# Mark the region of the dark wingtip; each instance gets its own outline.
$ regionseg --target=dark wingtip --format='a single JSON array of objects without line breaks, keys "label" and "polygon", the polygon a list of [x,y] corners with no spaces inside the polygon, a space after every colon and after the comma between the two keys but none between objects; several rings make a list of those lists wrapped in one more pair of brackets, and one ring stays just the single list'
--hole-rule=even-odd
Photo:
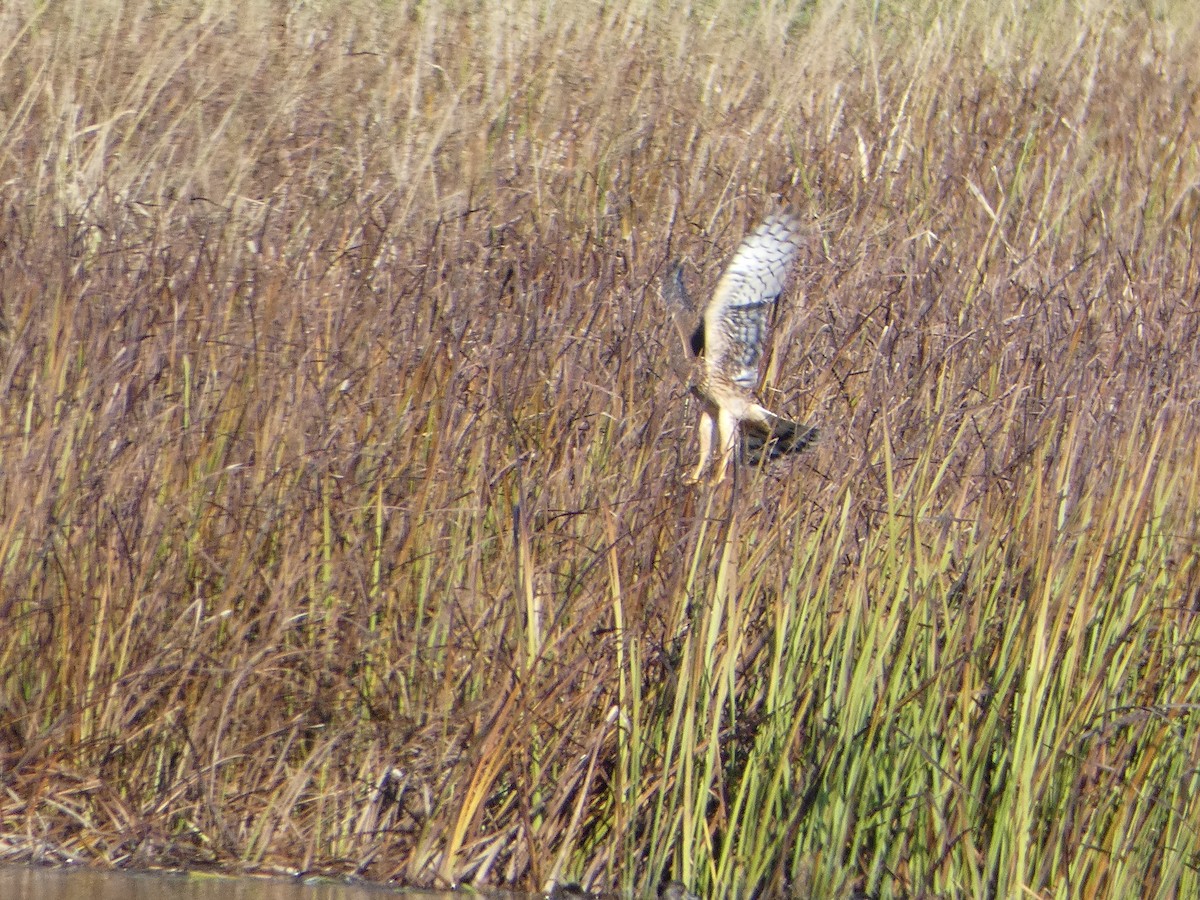
[{"label": "dark wingtip", "polygon": [[787,444],[782,448],[782,452],[797,452],[806,449],[817,441],[820,435],[819,429],[814,426],[801,426],[793,424],[792,432],[782,444]]},{"label": "dark wingtip", "polygon": [[819,437],[819,428],[812,426],[804,426],[782,419],[776,423],[772,434],[768,437],[753,433],[747,433],[744,438],[744,443],[750,464],[757,464],[764,459],[775,459],[787,453],[800,452],[813,445]]},{"label": "dark wingtip", "polygon": [[694,311],[694,304],[687,290],[684,278],[684,265],[681,259],[675,259],[669,265],[666,273],[662,278],[660,284],[660,294],[670,307],[675,311],[683,311],[690,312]]},{"label": "dark wingtip", "polygon": [[693,355],[698,357],[704,354],[705,346],[705,334],[704,319],[700,317],[695,329],[690,337],[689,344],[690,349]]}]

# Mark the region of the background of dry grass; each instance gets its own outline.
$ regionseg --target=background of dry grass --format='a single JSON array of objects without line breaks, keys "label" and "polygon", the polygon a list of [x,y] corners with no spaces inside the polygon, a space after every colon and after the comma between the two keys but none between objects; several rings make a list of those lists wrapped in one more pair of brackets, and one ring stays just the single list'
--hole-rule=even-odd
[{"label": "background of dry grass", "polygon": [[[466,881],[534,888],[559,879],[642,894],[670,876],[711,897],[777,894],[1172,896],[1198,893],[1197,723],[1198,297],[1197,13],[1180,3],[701,3],[666,13],[657,4],[150,2],[17,3],[0,15],[0,858],[345,871],[422,885]],[[821,446],[713,493],[683,487],[695,415],[664,359],[676,340],[655,292],[669,254],[692,259],[698,294],[777,195],[813,213],[813,237],[777,326],[763,391],[773,408],[822,425]]]}]

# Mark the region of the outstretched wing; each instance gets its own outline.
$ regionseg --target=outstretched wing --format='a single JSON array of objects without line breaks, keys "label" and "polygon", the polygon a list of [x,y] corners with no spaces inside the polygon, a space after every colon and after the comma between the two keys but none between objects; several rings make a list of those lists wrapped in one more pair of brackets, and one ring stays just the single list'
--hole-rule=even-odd
[{"label": "outstretched wing", "polygon": [[798,254],[801,239],[798,216],[791,209],[784,209],[770,216],[742,242],[722,276],[703,316],[703,346],[706,365],[710,374],[726,379],[747,392],[752,392],[758,385],[760,363],[766,343],[770,307],[783,291],[788,273]]},{"label": "outstretched wing", "polygon": [[703,331],[702,318],[687,290],[683,275],[683,263],[677,259],[671,265],[667,275],[663,277],[660,287],[660,293],[667,307],[670,311],[685,350],[689,351],[692,356],[699,356],[703,351]]}]

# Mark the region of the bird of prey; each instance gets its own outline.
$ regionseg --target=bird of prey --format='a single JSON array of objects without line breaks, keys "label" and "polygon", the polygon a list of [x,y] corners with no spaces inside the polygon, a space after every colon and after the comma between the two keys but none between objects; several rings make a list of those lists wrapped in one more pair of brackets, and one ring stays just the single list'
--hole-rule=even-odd
[{"label": "bird of prey", "polygon": [[687,351],[696,358],[687,376],[690,389],[702,402],[699,424],[699,462],[687,482],[699,482],[711,458],[714,436],[718,446],[718,457],[709,483],[721,482],[735,450],[739,427],[752,462],[804,449],[816,440],[819,430],[784,419],[761,406],[754,394],[760,379],[759,366],[765,350],[770,312],[785,288],[786,278],[797,257],[801,241],[799,217],[788,207],[772,214],[742,242],[721,277],[710,301],[699,315],[684,286],[682,265],[676,261],[661,286],[662,298],[672,311]]}]

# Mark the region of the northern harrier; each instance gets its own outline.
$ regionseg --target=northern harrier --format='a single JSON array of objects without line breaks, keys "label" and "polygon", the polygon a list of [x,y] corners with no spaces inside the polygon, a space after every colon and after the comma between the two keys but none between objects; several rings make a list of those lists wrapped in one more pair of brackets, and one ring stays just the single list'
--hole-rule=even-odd
[{"label": "northern harrier", "polygon": [[760,381],[759,367],[767,338],[770,309],[780,296],[800,246],[799,218],[791,209],[784,209],[769,216],[755,231],[745,238],[722,275],[712,297],[699,317],[683,283],[682,265],[676,262],[662,284],[662,296],[672,310],[688,350],[700,359],[689,374],[690,388],[702,403],[699,425],[700,459],[688,482],[699,481],[710,459],[714,435],[718,438],[719,454],[711,483],[722,480],[734,451],[739,424],[752,461],[804,449],[817,439],[818,430],[781,418],[763,407],[753,394]]}]

